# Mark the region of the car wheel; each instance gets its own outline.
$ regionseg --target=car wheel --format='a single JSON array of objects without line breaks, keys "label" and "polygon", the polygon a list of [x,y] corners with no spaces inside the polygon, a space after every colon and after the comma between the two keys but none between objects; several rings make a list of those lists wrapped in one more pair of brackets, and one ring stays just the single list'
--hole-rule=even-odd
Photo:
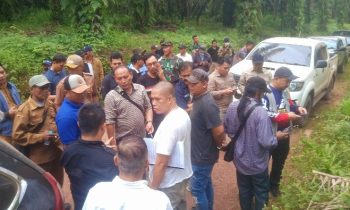
[{"label": "car wheel", "polygon": [[311,114],[312,114],[313,104],[313,96],[310,94],[309,94],[306,101],[305,105],[306,111],[307,109],[307,114],[302,116],[298,123],[299,127],[305,127],[310,118]]},{"label": "car wheel", "polygon": [[332,79],[329,84],[327,88],[327,91],[323,99],[327,100],[330,99],[331,91],[333,90],[335,83],[335,77],[332,77]]},{"label": "car wheel", "polygon": [[339,67],[338,65],[337,72],[339,73],[343,73],[344,71],[344,65],[345,67],[344,61]]}]

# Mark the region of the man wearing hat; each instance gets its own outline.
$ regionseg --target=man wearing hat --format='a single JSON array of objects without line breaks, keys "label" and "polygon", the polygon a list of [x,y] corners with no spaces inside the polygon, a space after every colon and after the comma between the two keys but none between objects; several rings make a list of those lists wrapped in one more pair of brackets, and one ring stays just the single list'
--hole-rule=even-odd
[{"label": "man wearing hat", "polygon": [[20,145],[23,153],[34,162],[53,175],[62,186],[63,180],[63,170],[59,163],[61,152],[59,147],[60,143],[57,136],[57,128],[54,120],[55,118],[54,104],[48,99],[50,83],[44,75],[35,75],[29,81],[30,92],[31,94],[29,99],[19,106],[18,110],[15,116],[13,125],[12,136],[15,145]]},{"label": "man wearing hat", "polygon": [[273,196],[277,197],[280,193],[279,189],[279,185],[284,164],[289,152],[290,130],[291,132],[292,121],[299,119],[302,115],[307,114],[307,110],[305,108],[297,106],[290,98],[289,93],[287,89],[292,81],[298,78],[286,67],[279,67],[276,71],[272,80],[268,87],[271,91],[271,93],[267,93],[264,97],[262,101],[265,108],[267,109],[269,117],[271,118],[274,131],[274,133],[281,132],[283,133],[282,140],[279,141],[277,146],[272,152],[272,168],[270,174],[270,190]]},{"label": "man wearing hat", "polygon": [[185,62],[193,62],[192,55],[188,53],[187,54],[187,50],[186,52],[187,48],[185,44],[181,43],[179,46],[179,53],[176,55],[180,58]]},{"label": "man wearing hat", "polygon": [[206,52],[206,46],[201,44],[197,52],[193,57],[193,66],[194,68],[198,68],[202,69],[207,72],[208,72],[211,65],[212,61],[210,54]]},{"label": "man wearing hat", "polygon": [[63,82],[63,85],[65,89],[66,93],[64,100],[57,114],[56,118],[56,122],[58,130],[58,133],[62,142],[64,146],[67,146],[75,141],[79,139],[81,134],[78,125],[78,112],[84,101],[84,96],[85,92],[89,89],[89,87],[81,76],[76,74],[72,74],[65,78]]},{"label": "man wearing hat", "polygon": [[[69,75],[76,74],[77,74],[83,77],[85,81],[89,88],[86,92],[84,102],[98,102],[98,98],[96,85],[94,81],[94,77],[92,74],[88,73],[83,73],[84,68],[84,64],[83,59],[79,56],[74,54],[69,56],[68,57],[65,65],[68,71]],[[68,77],[65,77],[57,84],[56,89],[55,105],[57,109],[60,107],[64,99],[66,92],[64,86],[64,80]]]},{"label": "man wearing hat", "polygon": [[[273,148],[277,146],[277,140],[282,139],[278,137],[283,134],[278,134],[276,139],[275,134],[273,131],[271,121],[265,109],[261,105],[261,100],[265,93],[269,91],[266,83],[261,77],[252,77],[247,82],[244,93],[241,99],[230,104],[224,122],[225,131],[232,140],[234,144],[234,156],[233,161],[236,167],[236,175],[239,194],[240,205],[242,210],[261,209],[267,204],[269,193],[269,184],[268,165],[270,157],[270,153]],[[243,128],[239,131],[242,122],[246,121]],[[233,139],[236,134],[240,136]]]},{"label": "man wearing hat", "polygon": [[88,45],[87,45],[83,47],[84,57],[83,57],[85,64],[86,62],[88,66],[90,71],[89,73],[93,75],[94,77],[95,84],[97,88],[98,91],[100,91],[102,83],[104,76],[104,71],[102,63],[98,58],[94,56],[92,46]]},{"label": "man wearing hat", "polygon": [[213,209],[213,201],[214,195],[211,177],[213,168],[219,157],[219,150],[223,145],[226,136],[224,132],[224,128],[220,118],[220,114],[219,109],[210,93],[207,91],[208,87],[208,73],[201,69],[194,69],[191,76],[187,78],[189,90],[193,97],[193,107],[190,114],[191,124],[191,159],[193,174],[191,181],[191,191],[196,201],[196,205],[197,209]]},{"label": "man wearing hat", "polygon": [[173,53],[173,43],[169,41],[165,41],[163,42],[162,43],[163,55],[159,60],[160,63],[164,72],[164,75],[166,79],[174,85],[178,82],[179,78],[179,71],[178,73],[179,68],[179,64],[183,62],[183,60],[175,55]]},{"label": "man wearing hat", "polygon": [[221,46],[218,52],[218,56],[221,57],[231,57],[231,59],[234,53],[231,45],[230,40],[229,38],[225,37],[224,39],[224,43],[222,47]]},{"label": "man wearing hat", "polygon": [[257,53],[256,53],[252,56],[252,60],[253,68],[251,69],[247,69],[246,71],[242,72],[242,74],[238,83],[239,90],[243,93],[244,91],[247,80],[251,78],[251,77],[255,77],[257,76],[262,78],[267,82],[265,83],[269,84],[272,78],[272,75],[270,71],[268,70],[263,69],[264,58],[261,54]]}]

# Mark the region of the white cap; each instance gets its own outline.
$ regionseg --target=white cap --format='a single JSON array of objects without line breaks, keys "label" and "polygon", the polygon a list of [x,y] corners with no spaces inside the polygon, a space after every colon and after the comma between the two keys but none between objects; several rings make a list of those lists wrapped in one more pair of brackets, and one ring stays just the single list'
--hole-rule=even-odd
[{"label": "white cap", "polygon": [[66,90],[70,90],[76,93],[82,93],[88,89],[90,87],[88,86],[87,86],[85,81],[82,76],[81,76],[77,74],[72,74],[67,77],[64,82],[64,87]]}]

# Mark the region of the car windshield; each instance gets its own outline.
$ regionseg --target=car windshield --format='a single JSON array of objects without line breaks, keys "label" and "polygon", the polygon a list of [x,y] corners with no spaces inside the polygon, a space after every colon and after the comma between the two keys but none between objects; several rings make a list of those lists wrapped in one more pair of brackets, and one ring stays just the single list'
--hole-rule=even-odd
[{"label": "car windshield", "polygon": [[337,42],[336,40],[328,39],[318,39],[321,41],[325,43],[327,47],[327,49],[337,49]]},{"label": "car windshield", "polygon": [[252,60],[252,57],[254,53],[260,53],[263,57],[264,55],[264,61],[269,62],[285,64],[305,66],[310,66],[311,54],[311,47],[307,46],[297,45],[278,43],[270,43],[264,42],[260,44],[255,48],[255,49],[247,58],[248,60]]}]

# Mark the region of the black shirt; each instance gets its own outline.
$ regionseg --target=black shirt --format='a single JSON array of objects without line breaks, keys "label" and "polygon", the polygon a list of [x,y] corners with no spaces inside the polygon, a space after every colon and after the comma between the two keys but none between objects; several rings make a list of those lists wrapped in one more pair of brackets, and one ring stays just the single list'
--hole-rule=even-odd
[{"label": "black shirt", "polygon": [[192,128],[191,131],[191,158],[192,164],[197,165],[209,165],[214,164],[217,162],[219,155],[219,151],[213,137],[211,129],[216,127],[222,124],[219,113],[219,109],[216,104],[212,96],[208,92],[200,96],[193,98],[193,110],[190,115]]},{"label": "black shirt", "polygon": [[67,147],[64,151],[61,159],[61,163],[65,169],[69,177],[70,181],[72,194],[74,201],[76,210],[82,209],[85,200],[89,189],[99,182],[106,181],[112,181],[118,173],[117,168],[114,163],[114,157],[116,153],[115,151],[109,148],[105,147],[102,141],[90,141],[78,140]]},{"label": "black shirt", "polygon": [[155,86],[160,80],[161,79],[157,76],[156,78],[153,78],[146,73],[146,74],[139,77],[137,83],[143,85],[145,87],[146,91],[150,91],[154,85]]},{"label": "black shirt", "polygon": [[213,62],[218,62],[218,57],[219,59],[218,55],[218,51],[219,49],[218,47],[216,48],[210,47],[207,51],[211,56]]},{"label": "black shirt", "polygon": [[111,73],[104,77],[103,81],[102,82],[101,89],[101,93],[103,100],[107,94],[110,90],[114,90],[116,88],[117,84],[114,78],[113,72],[111,72]]}]

